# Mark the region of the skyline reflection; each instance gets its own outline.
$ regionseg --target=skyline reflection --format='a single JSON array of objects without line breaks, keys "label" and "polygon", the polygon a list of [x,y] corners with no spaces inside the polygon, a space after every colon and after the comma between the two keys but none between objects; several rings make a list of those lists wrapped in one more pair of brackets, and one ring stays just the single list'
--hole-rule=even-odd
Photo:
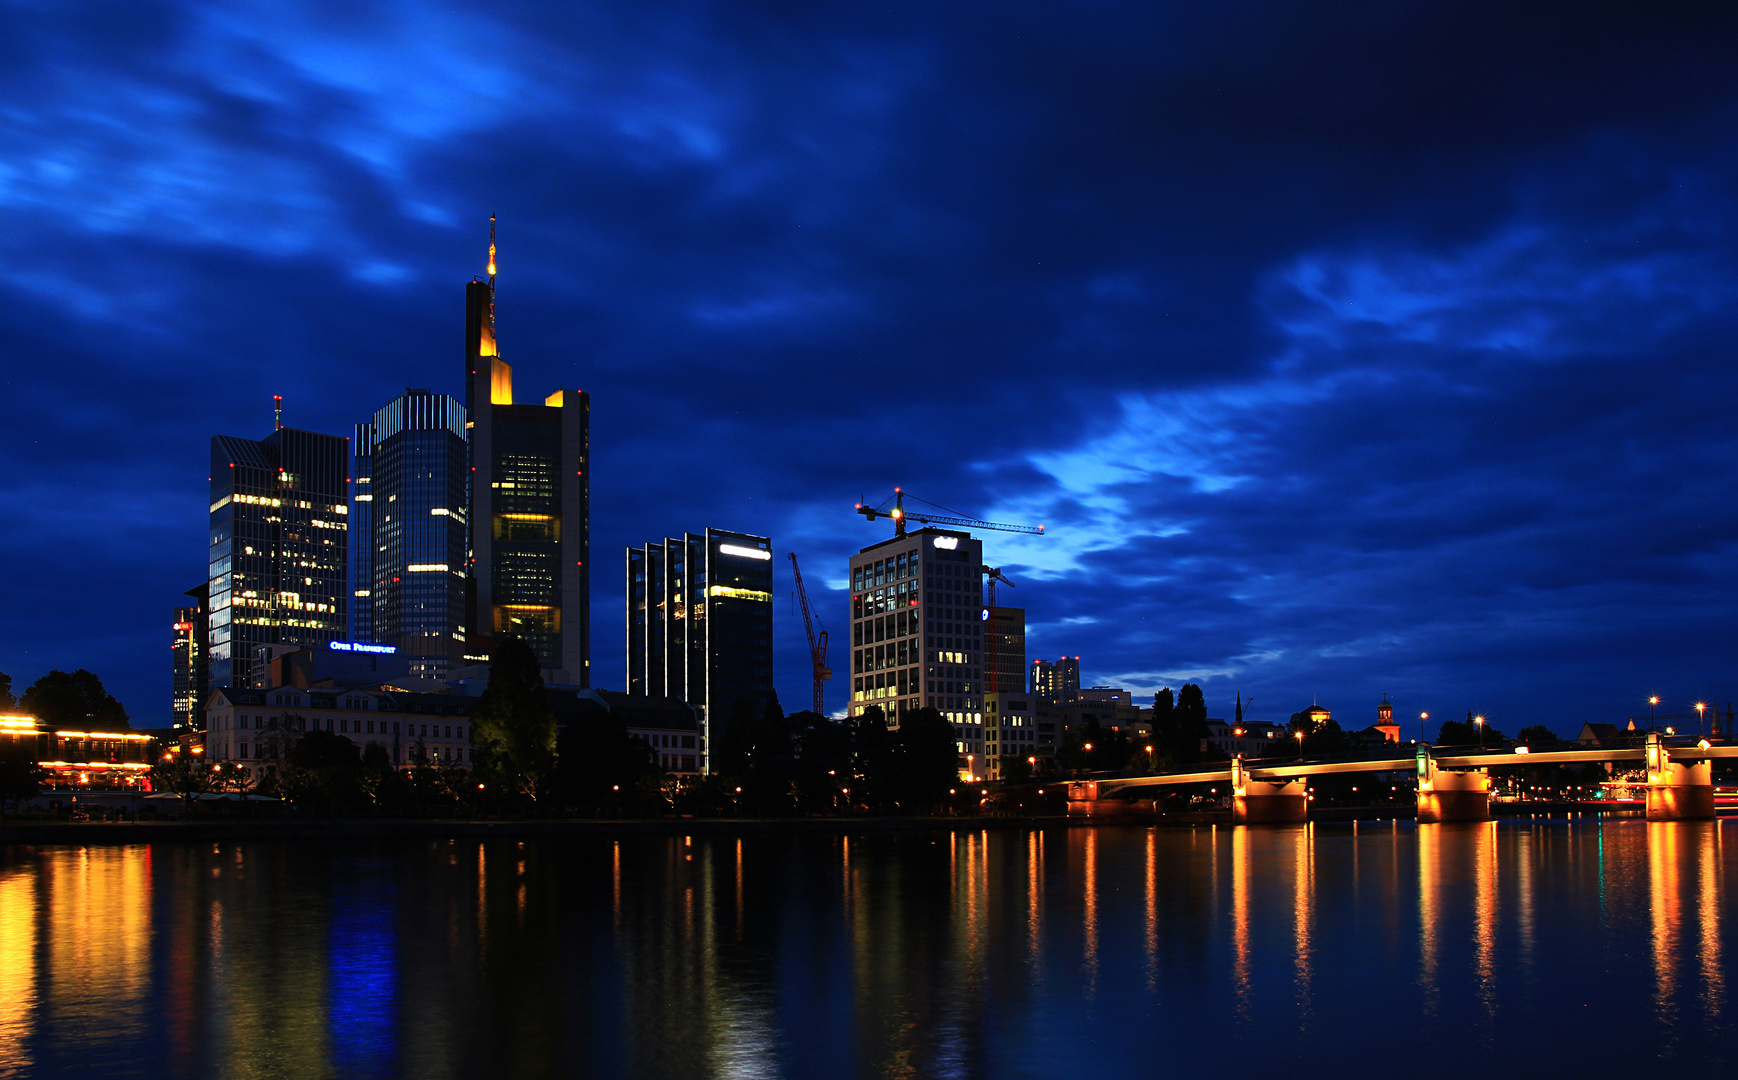
[{"label": "skyline reflection", "polygon": [[[1484,1065],[1724,1063],[1734,1056],[1726,1005],[1722,888],[1732,871],[1720,824],[1620,822],[1341,827],[1319,825],[1173,830],[1134,826],[845,836],[653,837],[595,841],[488,841],[8,849],[0,857],[0,1075],[231,1076],[1049,1076],[1062,1067],[1218,1068],[1226,1041],[1258,1036],[1265,1059],[1294,1068],[1335,1061],[1334,1075],[1369,1075],[1423,1038],[1454,1039],[1457,1059],[1417,1067],[1427,1077]],[[1653,1025],[1611,1045],[1611,1017],[1640,1011]],[[1541,1024],[1561,1036],[1542,1042],[1526,1037]]]}]

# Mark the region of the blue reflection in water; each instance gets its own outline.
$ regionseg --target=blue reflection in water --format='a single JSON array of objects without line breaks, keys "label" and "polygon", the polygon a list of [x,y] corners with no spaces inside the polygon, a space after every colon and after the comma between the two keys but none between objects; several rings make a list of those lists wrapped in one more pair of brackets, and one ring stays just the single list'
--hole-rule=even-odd
[{"label": "blue reflection in water", "polygon": [[339,877],[332,890],[329,941],[328,1023],[333,1066],[341,1076],[382,1076],[394,1073],[398,1056],[397,914],[391,884],[358,875],[361,879]]}]

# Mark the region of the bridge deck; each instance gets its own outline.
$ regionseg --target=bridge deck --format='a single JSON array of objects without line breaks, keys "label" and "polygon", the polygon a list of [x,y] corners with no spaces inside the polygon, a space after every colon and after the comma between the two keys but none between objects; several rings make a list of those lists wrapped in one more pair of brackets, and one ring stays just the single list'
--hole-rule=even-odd
[{"label": "bridge deck", "polygon": [[[1444,770],[1594,762],[1643,761],[1647,752],[1642,746],[1520,753],[1500,752],[1435,757],[1435,765]],[[1246,762],[1244,772],[1250,780],[1270,781],[1346,773],[1408,771],[1416,770],[1416,757],[1410,755],[1402,758],[1366,759],[1352,761],[1265,765]],[[1229,783],[1233,776],[1230,768],[1216,770],[1097,780],[1100,792],[1142,787],[1160,787],[1212,783]],[[1738,757],[1738,746],[1695,747],[1668,746],[1669,759],[1682,762]]]}]

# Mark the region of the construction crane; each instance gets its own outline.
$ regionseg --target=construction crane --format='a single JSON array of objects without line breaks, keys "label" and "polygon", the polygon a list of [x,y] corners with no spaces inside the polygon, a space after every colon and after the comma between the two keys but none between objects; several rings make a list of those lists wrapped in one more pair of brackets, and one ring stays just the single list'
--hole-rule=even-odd
[{"label": "construction crane", "polygon": [[828,647],[828,632],[823,628],[817,632],[811,607],[795,553],[790,551],[789,557],[792,564],[797,596],[801,607],[813,668],[813,709],[817,714],[825,716],[825,683],[830,680],[832,672],[826,665],[826,655]]},{"label": "construction crane", "polygon": [[[879,517],[888,517],[894,521],[896,538],[906,534],[908,519],[917,520],[927,525],[936,524],[1040,535],[1044,534],[1044,526],[1013,525],[963,517],[948,509],[913,496],[913,500],[946,511],[946,515],[922,511],[907,511],[904,504],[906,495],[901,488],[896,488],[893,497],[873,507],[860,503],[856,504],[856,511],[872,522]],[[894,505],[888,509],[889,501]]]},{"label": "construction crane", "polygon": [[985,565],[979,569],[986,578],[987,594],[986,615],[990,616],[985,621],[986,637],[985,690],[990,693],[1000,692],[1003,688],[1000,684],[1002,680],[999,668],[1000,634],[996,632],[993,613],[996,606],[996,586],[998,581],[1011,588],[1015,587],[1014,583],[1004,575],[1001,569]]}]

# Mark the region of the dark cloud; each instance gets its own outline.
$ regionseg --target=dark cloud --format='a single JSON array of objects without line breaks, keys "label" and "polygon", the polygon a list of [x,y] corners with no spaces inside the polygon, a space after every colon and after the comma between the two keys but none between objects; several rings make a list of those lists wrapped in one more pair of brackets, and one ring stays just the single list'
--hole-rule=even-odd
[{"label": "dark cloud", "polygon": [[[951,7],[694,4],[673,7],[137,5],[101,21],[15,8],[0,54],[6,82],[0,186],[7,365],[0,557],[11,568],[0,667],[27,681],[52,664],[102,670],[141,723],[167,712],[167,609],[201,574],[206,439],[266,431],[270,394],[284,393],[297,424],[341,433],[407,384],[458,392],[461,283],[479,268],[483,222],[502,214],[502,341],[527,391],[573,384],[594,393],[597,670],[619,682],[613,550],[705,524],[768,532],[803,556],[824,617],[843,627],[843,558],[880,534],[849,511],[899,485],[974,514],[1050,525],[1042,541],[995,535],[991,558],[1015,572],[1035,654],[1081,654],[1088,678],[1150,688],[1203,677],[1215,707],[1237,687],[1282,714],[1315,695],[1358,716],[1382,689],[1443,714],[1468,706],[1560,723],[1629,710],[1647,694],[1737,696],[1719,629],[1733,604],[1732,369],[1738,25],[1721,4],[1242,4]],[[787,701],[806,697],[800,626],[780,608],[778,674]]]}]

